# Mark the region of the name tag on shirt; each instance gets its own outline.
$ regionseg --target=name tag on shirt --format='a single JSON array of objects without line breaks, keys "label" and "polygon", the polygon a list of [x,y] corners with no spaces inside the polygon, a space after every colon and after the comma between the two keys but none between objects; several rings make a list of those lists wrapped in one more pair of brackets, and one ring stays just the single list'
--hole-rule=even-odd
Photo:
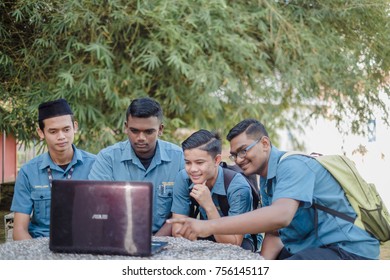
[{"label": "name tag on shirt", "polygon": [[36,188],[34,189],[40,189],[49,188],[49,185],[37,185],[32,187]]}]

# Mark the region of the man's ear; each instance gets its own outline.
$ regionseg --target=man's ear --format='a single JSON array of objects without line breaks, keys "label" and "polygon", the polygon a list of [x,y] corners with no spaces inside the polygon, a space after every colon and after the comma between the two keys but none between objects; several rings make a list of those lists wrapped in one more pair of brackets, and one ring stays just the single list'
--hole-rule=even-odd
[{"label": "man's ear", "polygon": [[74,131],[75,133],[78,132],[78,122],[76,121],[75,120],[73,124],[74,128]]},{"label": "man's ear", "polygon": [[126,133],[128,133],[127,122],[126,120],[124,123],[124,133],[128,134]]},{"label": "man's ear", "polygon": [[263,136],[260,142],[261,142],[261,144],[263,148],[263,150],[270,150],[271,148],[271,144],[270,140],[267,136]]},{"label": "man's ear", "polygon": [[38,135],[40,138],[40,140],[44,140],[45,138],[44,132],[38,127],[37,130]]},{"label": "man's ear", "polygon": [[160,124],[158,132],[158,136],[161,137],[163,133],[164,128],[164,124]]},{"label": "man's ear", "polygon": [[217,154],[214,160],[215,161],[215,165],[218,166],[219,166],[219,165],[222,160],[222,155],[221,154]]}]

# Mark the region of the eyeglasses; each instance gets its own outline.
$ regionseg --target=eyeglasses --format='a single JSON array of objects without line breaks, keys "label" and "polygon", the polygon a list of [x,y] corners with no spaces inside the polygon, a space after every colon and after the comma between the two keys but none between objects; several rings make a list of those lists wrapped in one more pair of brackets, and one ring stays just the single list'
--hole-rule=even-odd
[{"label": "eyeglasses", "polygon": [[237,157],[242,158],[244,158],[249,150],[255,146],[263,137],[261,137],[261,138],[257,140],[248,146],[244,149],[240,150],[237,154],[233,153],[231,153],[229,157],[232,161],[236,161]]}]

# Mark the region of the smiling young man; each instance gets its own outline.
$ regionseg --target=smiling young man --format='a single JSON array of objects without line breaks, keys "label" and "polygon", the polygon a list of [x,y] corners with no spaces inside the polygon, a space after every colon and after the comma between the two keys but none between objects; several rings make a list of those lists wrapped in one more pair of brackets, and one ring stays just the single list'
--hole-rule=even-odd
[{"label": "smiling young man", "polygon": [[266,259],[344,259],[348,260],[363,259],[379,259],[379,241],[367,232],[361,229],[350,222],[314,208],[313,203],[321,204],[352,217],[357,215],[349,203],[340,185],[326,169],[315,159],[301,155],[292,155],[279,162],[284,153],[273,146],[263,125],[255,119],[246,119],[231,129],[227,137],[230,142],[230,148],[231,156],[247,175],[254,173],[260,175],[260,188],[262,196],[263,207],[248,213],[232,217],[221,218],[220,220],[200,221],[194,219],[184,218],[173,219],[168,223],[175,223],[176,234],[192,238],[207,236],[211,234],[234,234],[266,232],[261,253]]},{"label": "smiling young man", "polygon": [[[246,179],[239,173],[235,174],[227,189],[225,188],[224,171],[220,164],[221,160],[222,144],[221,140],[218,134],[210,132],[206,130],[199,130],[187,138],[182,144],[182,148],[184,152],[185,164],[185,169],[180,172],[175,181],[175,186],[173,194],[173,199],[172,212],[173,218],[182,218],[190,216],[191,199],[195,200],[199,206],[201,218],[206,220],[217,219],[225,215],[232,216],[247,212],[252,210],[252,198],[251,189]],[[206,238],[220,243],[228,243],[241,246],[252,251],[257,251],[250,235],[238,234],[221,235],[215,234]],[[223,214],[220,202],[220,196],[226,197],[229,208],[227,213]],[[177,232],[181,225],[175,224],[172,232],[174,237],[182,237]],[[189,239],[196,239],[196,236],[184,236]],[[261,241],[261,235],[256,242],[260,245]]]},{"label": "smiling young man", "polygon": [[132,101],[127,110],[126,115],[125,130],[129,140],[117,143],[100,151],[89,175],[89,179],[115,181],[147,181],[152,182],[154,187],[153,204],[153,234],[158,235],[171,235],[171,225],[165,224],[166,219],[170,217],[171,212],[172,196],[174,184],[174,180],[177,174],[184,166],[184,162],[183,153],[180,147],[171,143],[157,139],[162,135],[164,127],[163,122],[163,112],[159,103],[150,98],[140,98]]},{"label": "smiling young man", "polygon": [[58,100],[42,103],[38,109],[39,114],[38,117],[39,128],[37,130],[39,137],[46,142],[47,146],[48,152],[38,156],[27,163],[21,168],[16,179],[13,199],[11,207],[11,211],[15,212],[14,217],[14,221],[13,236],[14,240],[18,240],[49,236],[50,220],[51,190],[51,183],[53,179],[86,179],[96,156],[78,149],[73,144],[74,136],[78,128],[78,124],[74,119],[73,113],[69,105],[65,99],[58,99]]}]

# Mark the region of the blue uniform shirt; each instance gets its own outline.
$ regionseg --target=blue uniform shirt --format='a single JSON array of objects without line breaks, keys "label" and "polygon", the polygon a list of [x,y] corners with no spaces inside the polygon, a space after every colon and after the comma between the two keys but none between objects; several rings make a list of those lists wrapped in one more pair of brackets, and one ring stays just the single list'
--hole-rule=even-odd
[{"label": "blue uniform shirt", "polygon": [[267,178],[260,178],[260,185],[263,202],[263,206],[267,206],[278,199],[283,198],[288,198],[300,201],[300,205],[290,225],[285,228],[279,230],[280,237],[288,251],[293,254],[307,248],[324,246],[332,244],[337,245],[346,251],[366,258],[375,259],[379,259],[379,241],[363,230],[349,222],[331,215],[318,209],[318,227],[316,230],[314,220],[315,214],[312,205],[313,201],[317,203],[346,214],[350,216],[356,216],[355,212],[345,196],[343,191],[340,185],[324,167],[314,159],[300,155],[293,155],[288,157],[278,164],[280,157],[285,153],[280,151],[276,148],[272,147],[268,165],[268,169]]},{"label": "blue uniform shirt", "polygon": [[[219,166],[218,172],[218,176],[214,186],[210,191],[214,205],[215,205],[221,217],[224,216],[219,206],[218,195],[222,195],[227,196],[229,207],[228,215],[231,216],[247,212],[252,210],[252,196],[250,187],[245,179],[241,174],[237,173],[232,180],[229,186],[227,194],[224,185],[223,168]],[[185,169],[182,169],[175,180],[175,188],[173,192],[173,198],[172,213],[174,213],[189,216],[190,206],[191,202],[189,194],[194,184],[189,185],[190,179]],[[208,219],[205,210],[201,207],[199,207],[200,212],[205,219]]]},{"label": "blue uniform shirt", "polygon": [[24,165],[22,167],[18,173],[15,184],[13,200],[11,207],[11,211],[18,212],[30,215],[32,213],[31,220],[29,226],[29,233],[33,238],[40,237],[45,237],[49,236],[50,220],[51,191],[48,174],[48,167],[50,167],[52,173],[53,179],[67,179],[70,168],[74,167],[71,179],[87,179],[90,170],[95,159],[95,155],[89,153],[78,149],[72,144],[74,152],[73,158],[68,167],[64,170],[54,163],[48,153],[45,153],[36,157]]},{"label": "blue uniform shirt", "polygon": [[[211,194],[213,202],[222,218],[224,216],[219,205],[218,195],[223,195],[227,197],[229,207],[228,216],[238,215],[252,210],[252,194],[251,189],[246,179],[241,174],[237,173],[232,180],[228,188],[228,192],[226,193],[224,182],[223,168],[219,167],[218,172],[218,176],[214,186],[211,190]],[[189,177],[186,171],[183,169],[176,178],[175,182],[175,186],[173,194],[173,198],[172,213],[174,213],[189,216],[191,200],[189,194],[194,184],[189,185],[190,181]],[[261,234],[257,234],[257,239],[258,249],[263,239]],[[200,212],[203,217],[207,219],[206,211],[201,207],[199,207]],[[243,237],[252,242],[250,234],[247,234]]]},{"label": "blue uniform shirt", "polygon": [[177,174],[184,166],[184,156],[181,148],[171,143],[158,139],[155,154],[147,170],[136,155],[130,144],[129,140],[117,143],[100,151],[89,175],[89,179],[97,180],[120,181],[151,181],[154,187],[153,204],[153,233],[157,232],[171,214],[172,196],[174,185],[174,180]]}]

